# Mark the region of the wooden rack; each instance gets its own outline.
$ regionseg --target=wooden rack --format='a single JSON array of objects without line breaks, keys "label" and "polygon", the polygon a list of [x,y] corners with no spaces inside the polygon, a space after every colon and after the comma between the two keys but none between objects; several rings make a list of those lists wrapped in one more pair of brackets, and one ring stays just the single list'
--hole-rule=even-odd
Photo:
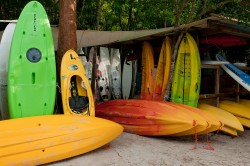
[{"label": "wooden rack", "polygon": [[[236,95],[236,99],[238,103],[239,102],[240,96],[240,84],[236,82],[236,92],[224,93],[220,93],[220,65],[218,64],[209,65],[207,64],[202,64],[201,67],[203,69],[214,69],[215,71],[215,92],[212,94],[202,94],[198,97],[201,99],[216,98],[216,106],[218,107],[219,105],[220,97],[225,97],[231,95]],[[239,68],[245,71],[250,71],[250,67],[241,67]]]}]

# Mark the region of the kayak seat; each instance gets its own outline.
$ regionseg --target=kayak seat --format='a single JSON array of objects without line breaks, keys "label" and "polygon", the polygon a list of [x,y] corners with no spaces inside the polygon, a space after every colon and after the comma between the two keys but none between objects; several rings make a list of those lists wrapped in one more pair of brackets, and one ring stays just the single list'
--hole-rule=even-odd
[{"label": "kayak seat", "polygon": [[89,102],[88,97],[84,96],[77,96],[79,95],[75,96],[69,97],[69,105],[72,111],[73,112],[77,114],[79,114],[83,113],[83,110],[88,108],[89,104]]}]

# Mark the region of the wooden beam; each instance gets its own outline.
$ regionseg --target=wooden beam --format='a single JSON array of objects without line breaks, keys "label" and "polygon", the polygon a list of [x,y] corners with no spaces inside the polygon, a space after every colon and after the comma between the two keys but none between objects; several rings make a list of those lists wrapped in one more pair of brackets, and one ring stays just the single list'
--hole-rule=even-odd
[{"label": "wooden beam", "polygon": [[219,22],[221,21],[208,20],[208,28],[218,30],[220,32],[222,32],[237,36],[245,38],[250,38],[250,28],[248,28],[235,24],[231,24],[225,23]]}]

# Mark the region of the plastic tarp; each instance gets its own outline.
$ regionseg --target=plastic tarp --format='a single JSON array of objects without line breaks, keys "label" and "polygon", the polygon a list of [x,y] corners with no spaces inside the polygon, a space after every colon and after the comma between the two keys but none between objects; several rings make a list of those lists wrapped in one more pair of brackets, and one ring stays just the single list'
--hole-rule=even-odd
[{"label": "plastic tarp", "polygon": [[206,38],[201,39],[200,42],[202,44],[210,44],[217,45],[223,47],[237,46],[242,45],[246,45],[247,43],[244,39],[234,36],[223,34],[219,34],[221,35],[210,36]]}]

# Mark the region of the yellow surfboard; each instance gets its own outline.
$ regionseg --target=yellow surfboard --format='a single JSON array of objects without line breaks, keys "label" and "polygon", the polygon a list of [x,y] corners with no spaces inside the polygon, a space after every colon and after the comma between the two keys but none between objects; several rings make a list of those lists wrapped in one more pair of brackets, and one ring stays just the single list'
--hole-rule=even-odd
[{"label": "yellow surfboard", "polygon": [[234,137],[238,136],[237,130],[228,126],[223,126],[223,128],[219,131],[223,131],[222,132],[230,135]]},{"label": "yellow surfboard", "polygon": [[249,107],[250,107],[250,100],[242,99],[239,101],[239,104]]},{"label": "yellow surfboard", "polygon": [[62,99],[64,114],[75,114],[82,115],[95,116],[95,112],[94,101],[92,91],[87,77],[81,61],[79,57],[75,51],[73,50],[68,50],[64,55],[62,59],[61,68],[61,87]]},{"label": "yellow surfboard", "polygon": [[143,99],[151,99],[153,98],[154,84],[154,58],[153,49],[150,43],[148,42],[144,42],[143,45],[142,50],[143,48],[142,55],[142,81],[141,90],[141,94],[140,98]]},{"label": "yellow surfboard", "polygon": [[232,101],[224,100],[226,101],[220,101],[219,107],[222,109],[223,109],[239,117],[241,117],[245,118],[250,119],[250,114],[249,107],[246,106]]},{"label": "yellow surfboard", "polygon": [[114,122],[94,117],[85,116],[63,115],[47,115],[43,116],[39,116],[22,118],[0,121],[0,128],[1,132],[0,143],[0,166],[11,165],[40,165],[72,157],[91,151],[102,146],[111,141],[121,134],[123,130],[122,126]]},{"label": "yellow surfboard", "polygon": [[248,128],[250,128],[250,119],[245,118],[236,116],[236,118],[240,121],[242,125]]},{"label": "yellow surfboard", "polygon": [[171,62],[171,39],[168,37],[166,37],[163,42],[159,58],[158,63],[155,79],[154,88],[153,100],[163,100],[165,90],[168,82],[170,70]]},{"label": "yellow surfboard", "polygon": [[235,129],[240,131],[244,131],[243,127],[237,118],[232,114],[231,113],[219,108],[213,106],[208,104],[203,103],[199,103],[197,107],[205,112],[208,112],[213,114],[213,115],[217,116],[217,118],[225,125],[221,128],[222,132],[225,126],[226,126],[230,128]]},{"label": "yellow surfboard", "polygon": [[201,109],[186,105],[182,104],[179,104],[183,107],[189,110],[190,111],[194,112],[198,114],[204,118],[206,119],[206,120],[210,125],[205,131],[197,133],[200,134],[205,134],[216,131],[216,130],[220,130],[223,126],[224,125],[222,121],[220,121],[220,119],[215,115],[210,112],[208,112],[201,110]]}]

